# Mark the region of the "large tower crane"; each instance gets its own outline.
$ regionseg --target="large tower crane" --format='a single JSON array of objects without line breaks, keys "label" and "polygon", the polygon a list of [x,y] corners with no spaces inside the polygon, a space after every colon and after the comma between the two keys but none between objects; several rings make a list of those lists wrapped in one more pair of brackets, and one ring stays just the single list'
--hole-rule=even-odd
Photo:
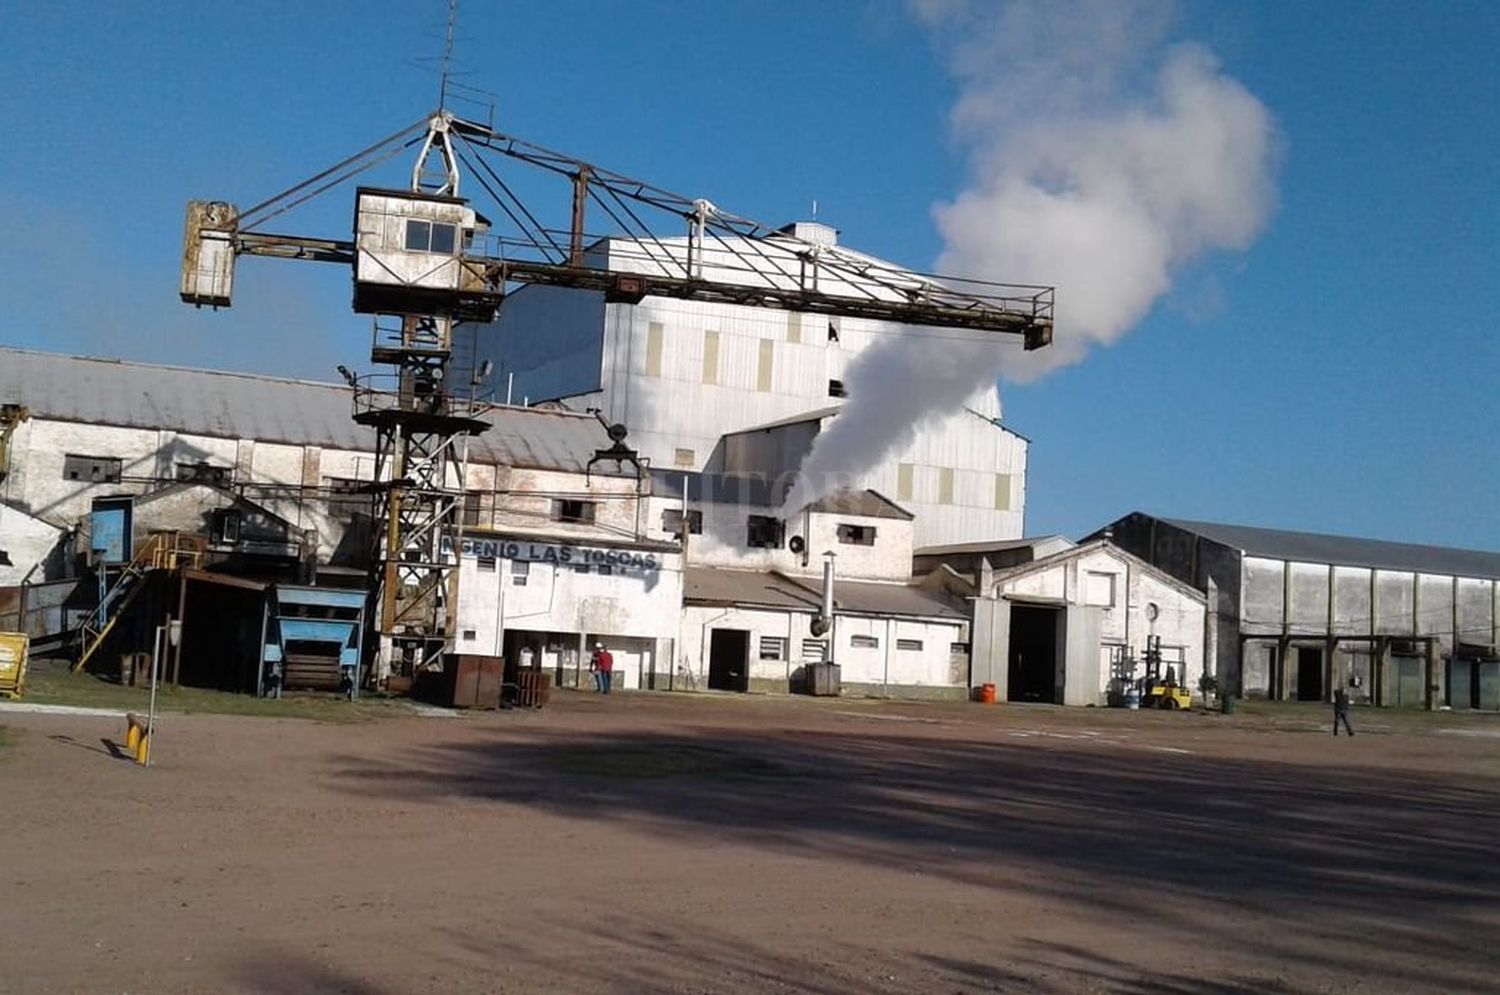
[{"label": "large tower crane", "polygon": [[[189,201],[180,289],[184,303],[218,308],[231,306],[236,262],[244,254],[340,263],[353,268],[353,311],[375,316],[371,360],[392,372],[352,379],[355,420],[376,430],[375,494],[378,529],[371,557],[381,673],[411,675],[447,646],[454,563],[445,544],[463,498],[462,461],[456,457],[456,441],[487,429],[463,391],[450,390],[447,378],[454,321],[492,322],[508,290],[533,283],[604,292],[606,301],[635,303],[650,295],[1017,335],[1030,350],[1051,341],[1053,289],[930,276],[729,213],[707,200],[680,195],[439,110],[244,212],[224,201]],[[357,187],[352,240],[268,233],[264,224],[412,148],[417,150],[408,185],[401,189]],[[509,166],[528,167],[565,183],[567,221],[549,226],[517,195]],[[478,213],[459,189],[470,181],[483,192],[496,221]],[[585,225],[591,210],[606,223],[591,233]]]}]

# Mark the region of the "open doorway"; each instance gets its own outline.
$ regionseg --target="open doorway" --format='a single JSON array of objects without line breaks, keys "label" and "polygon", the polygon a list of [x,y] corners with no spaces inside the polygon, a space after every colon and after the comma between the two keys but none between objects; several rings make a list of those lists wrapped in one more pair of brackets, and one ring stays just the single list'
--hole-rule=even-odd
[{"label": "open doorway", "polygon": [[1296,696],[1298,701],[1324,701],[1323,679],[1324,663],[1323,649],[1304,646],[1297,648]]},{"label": "open doorway", "polygon": [[1009,659],[1009,700],[1018,702],[1027,701],[1057,703],[1061,701],[1058,684],[1059,641],[1058,637],[1061,608],[1014,604],[1011,608]]},{"label": "open doorway", "polygon": [[742,692],[748,690],[748,655],[750,634],[748,630],[728,629],[713,629],[711,633],[708,684],[710,689]]}]

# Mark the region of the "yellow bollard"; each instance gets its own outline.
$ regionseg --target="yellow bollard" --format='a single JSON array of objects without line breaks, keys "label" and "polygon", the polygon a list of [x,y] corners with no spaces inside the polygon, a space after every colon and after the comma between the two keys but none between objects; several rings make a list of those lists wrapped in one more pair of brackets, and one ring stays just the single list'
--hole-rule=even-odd
[{"label": "yellow bollard", "polygon": [[136,713],[127,713],[126,719],[127,723],[126,742],[127,749],[132,755],[138,764],[146,765],[149,755],[149,742],[150,736],[149,721]]}]

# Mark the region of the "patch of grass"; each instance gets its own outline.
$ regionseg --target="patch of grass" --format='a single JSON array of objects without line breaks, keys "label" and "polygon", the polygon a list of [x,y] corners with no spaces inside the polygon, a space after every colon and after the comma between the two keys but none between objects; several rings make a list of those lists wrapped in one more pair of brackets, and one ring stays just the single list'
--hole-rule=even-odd
[{"label": "patch of grass", "polygon": [[[281,699],[262,699],[247,695],[194,688],[162,686],[158,691],[157,706],[161,712],[196,713],[301,718],[332,722],[355,722],[374,720],[406,711],[404,699],[367,695],[352,703],[333,695],[289,695]],[[148,689],[122,686],[84,673],[44,672],[28,674],[25,702],[142,711],[149,707]]]}]

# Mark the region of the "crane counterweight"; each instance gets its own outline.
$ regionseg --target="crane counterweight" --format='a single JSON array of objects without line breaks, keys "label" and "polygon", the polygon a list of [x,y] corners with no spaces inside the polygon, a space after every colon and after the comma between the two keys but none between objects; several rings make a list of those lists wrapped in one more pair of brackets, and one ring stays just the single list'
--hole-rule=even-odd
[{"label": "crane counterweight", "polygon": [[183,301],[196,306],[227,307],[231,304],[236,253],[234,235],[239,213],[234,205],[223,201],[192,200],[188,202],[185,230],[180,292]]}]

